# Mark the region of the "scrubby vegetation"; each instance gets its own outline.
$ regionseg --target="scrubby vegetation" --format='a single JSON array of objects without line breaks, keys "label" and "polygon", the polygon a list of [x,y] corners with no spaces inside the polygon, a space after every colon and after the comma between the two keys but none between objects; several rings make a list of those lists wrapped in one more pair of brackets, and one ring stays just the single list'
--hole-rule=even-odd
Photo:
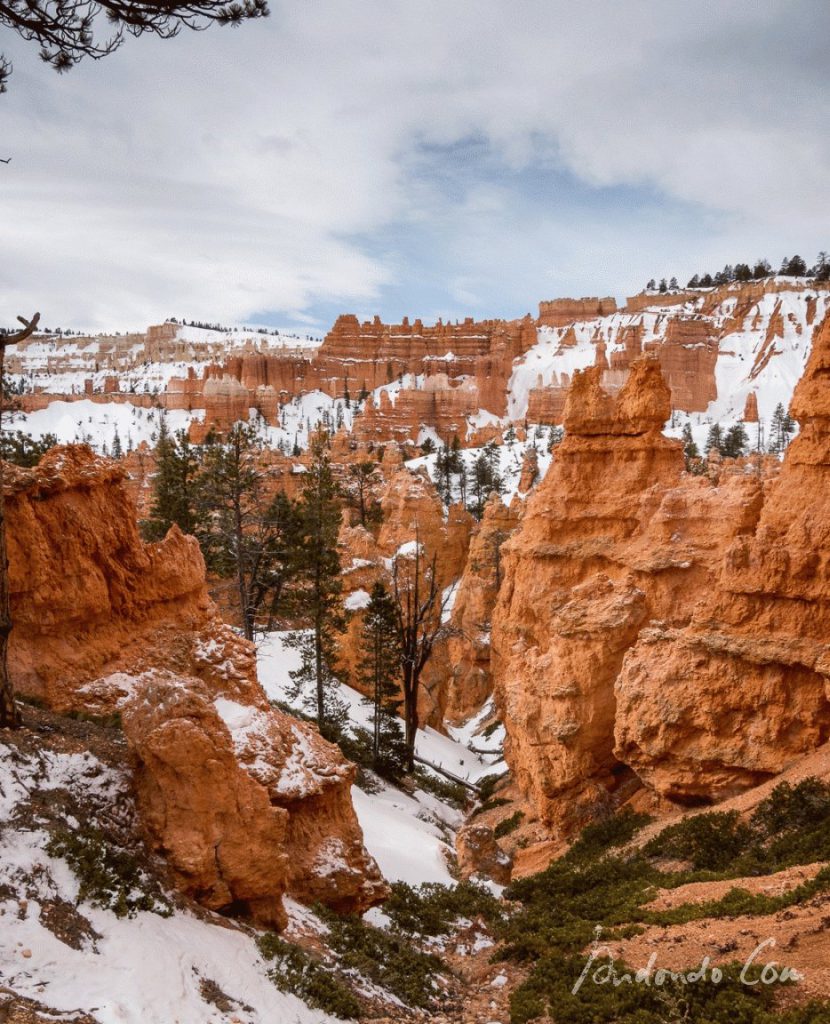
[{"label": "scrubby vegetation", "polygon": [[499,822],[494,829],[494,834],[496,839],[502,838],[510,834],[518,828],[525,816],[523,811],[519,810],[507,818]]},{"label": "scrubby vegetation", "polygon": [[268,971],[269,978],[280,991],[295,995],[313,1008],[343,1019],[353,1019],[359,1017],[362,1011],[361,1004],[348,985],[331,969],[300,947],[284,940],[272,933],[267,933],[258,940],[259,951],[264,959],[274,964]]},{"label": "scrubby vegetation", "polygon": [[[612,1020],[617,1024],[662,1024],[666,1021],[683,1020],[716,1024],[741,1020],[742,1024],[817,1024],[828,1019],[828,1006],[813,1004],[785,1011],[773,1005],[779,985],[748,986],[739,982],[740,965],[725,968],[719,982],[710,977],[695,984],[668,974],[661,985],[612,984],[627,968],[597,954],[588,980],[574,991],[599,926],[605,938],[626,937],[648,924],[674,924],[698,918],[730,917],[742,914],[770,914],[805,901],[830,887],[830,868],[794,889],[778,896],[755,895],[736,887],[720,899],[660,912],[645,909],[657,888],[672,888],[693,881],[723,879],[771,873],[790,866],[825,860],[830,850],[830,785],[811,778],[793,786],[782,782],[745,822],[734,812],[699,813],[667,829],[637,850],[621,850],[649,820],[643,815],[625,814],[588,827],[567,854],[539,875],[514,882],[504,894],[517,908],[499,922],[498,931],[504,943],[500,955],[529,964],[530,974],[511,998],[511,1024],[522,1024],[555,1009],[556,1024],[593,1024]],[[679,871],[663,872],[658,865],[667,858],[683,861],[689,866]],[[596,970],[606,984],[593,981]]]},{"label": "scrubby vegetation", "polygon": [[393,926],[402,932],[411,936],[436,936],[448,934],[460,919],[472,920],[479,917],[489,925],[502,920],[503,912],[500,902],[486,889],[471,882],[463,882],[452,888],[438,883],[428,883],[415,888],[403,882],[397,882],[392,885],[392,894],[383,907]]},{"label": "scrubby vegetation", "polygon": [[140,911],[149,911],[166,917],[172,915],[172,907],[157,884],[144,870],[134,854],[116,846],[95,826],[82,825],[73,830],[59,829],[51,835],[46,850],[49,855],[65,859],[79,881],[78,902],[88,901],[97,906],[111,910],[119,917],[131,917]]}]

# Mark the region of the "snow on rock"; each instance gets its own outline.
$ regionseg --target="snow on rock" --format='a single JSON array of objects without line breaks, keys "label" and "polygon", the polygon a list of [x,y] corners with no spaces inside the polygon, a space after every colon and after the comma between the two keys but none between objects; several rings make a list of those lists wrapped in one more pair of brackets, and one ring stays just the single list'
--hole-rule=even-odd
[{"label": "snow on rock", "polygon": [[344,608],[349,611],[356,611],[364,609],[369,605],[371,599],[369,593],[362,589],[358,589],[348,595],[344,602]]},{"label": "snow on rock", "polygon": [[[15,748],[0,743],[0,960],[4,985],[20,996],[46,1003],[56,1014],[86,1012],[102,1024],[147,1024],[151,1022],[186,1024],[222,1024],[232,1017],[242,1024],[273,1024],[276,1020],[300,1024],[331,1024],[332,1018],[279,991],[267,977],[268,966],[259,953],[252,933],[234,927],[227,919],[175,908],[169,918],[145,911],[119,919],[113,911],[78,901],[78,882],[66,862],[45,852],[49,836],[37,820],[17,820],[34,792],[45,789],[68,789],[94,820],[96,814],[129,807],[131,800],[126,776],[103,765],[92,753],[64,753],[44,750],[37,756],[24,756]],[[74,949],[48,928],[47,906],[63,900],[88,922],[89,930]],[[230,1015],[204,998],[205,985],[218,986],[233,1008]]]}]

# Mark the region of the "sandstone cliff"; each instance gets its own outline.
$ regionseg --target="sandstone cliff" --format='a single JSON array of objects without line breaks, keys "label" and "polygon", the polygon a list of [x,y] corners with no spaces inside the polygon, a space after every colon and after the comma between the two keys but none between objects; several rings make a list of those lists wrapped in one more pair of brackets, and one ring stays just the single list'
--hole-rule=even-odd
[{"label": "sandstone cliff", "polygon": [[97,457],[86,447],[53,448],[33,471],[8,468],[8,529],[13,622],[9,662],[16,688],[61,711],[119,712],[136,762],[135,784],[148,837],[167,859],[180,888],[213,909],[243,912],[270,925],[282,922],[281,895],[286,891],[309,902],[319,900],[339,909],[362,910],[381,898],[386,889],[374,862],[367,854],[349,794],[355,768],[312,728],[272,709],[257,680],[254,648],[222,623],[207,595],[203,561],[196,541],[173,528],[161,544],[142,544],[121,467]]},{"label": "sandstone cliff", "polygon": [[[754,532],[764,500],[765,475],[735,467],[712,480],[685,475],[681,445],[660,433],[670,408],[670,395],[656,358],[636,360],[622,389],[615,398],[601,389],[602,367],[575,374],[565,411],[566,436],[543,483],[529,500],[522,525],[504,547],[505,578],[493,622],[495,689],[507,731],[506,757],[538,815],[553,825],[571,827],[643,781],[654,783],[652,768],[666,752],[658,740],[636,757],[630,733],[643,717],[661,723],[694,766],[701,797],[716,795],[718,770],[707,773],[709,754],[700,723],[709,716],[713,728],[732,729],[735,722],[727,716],[714,719],[715,701],[695,719],[696,661],[689,660],[683,698],[675,690],[677,674],[648,687],[649,698],[641,696],[647,674],[660,672],[644,653],[638,675],[627,653],[659,622],[663,631],[682,630],[693,617],[698,601],[710,593],[737,538]],[[744,689],[734,700],[749,706],[756,697]],[[631,704],[628,726],[624,726],[623,697]]]}]

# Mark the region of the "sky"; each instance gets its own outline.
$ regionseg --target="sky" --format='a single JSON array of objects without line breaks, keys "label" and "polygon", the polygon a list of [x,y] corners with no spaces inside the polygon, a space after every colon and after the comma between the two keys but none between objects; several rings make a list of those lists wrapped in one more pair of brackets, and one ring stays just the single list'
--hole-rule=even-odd
[{"label": "sky", "polygon": [[140,329],[171,316],[226,323],[288,325],[324,332],[341,311],[385,318],[520,317],[553,296],[634,295],[649,278],[718,270],[726,263],[801,254],[810,262],[830,244],[830,75],[827,62],[830,6],[825,0],[591,0],[318,0],[304,4],[271,0],[271,18],[239,27],[184,33],[174,40],[128,39],[117,53],[59,76],[39,60],[36,48],[0,26],[0,49],[15,66],[0,103],[0,178],[0,322],[40,309],[45,325],[89,330]]}]

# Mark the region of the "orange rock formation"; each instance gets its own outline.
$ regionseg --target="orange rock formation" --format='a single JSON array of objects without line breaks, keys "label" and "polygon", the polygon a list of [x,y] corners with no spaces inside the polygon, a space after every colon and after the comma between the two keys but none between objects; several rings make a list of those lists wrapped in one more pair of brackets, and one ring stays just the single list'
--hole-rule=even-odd
[{"label": "orange rock formation", "polygon": [[282,892],[343,909],[364,910],[386,892],[376,866],[365,850],[349,794],[355,768],[314,730],[272,708],[257,680],[254,648],[222,623],[207,595],[203,560],[197,542],[173,528],[162,543],[144,546],[139,537],[121,465],[95,457],[86,446],[55,447],[33,471],[7,467],[7,513],[13,626],[9,663],[16,687],[60,710],[122,711],[125,733],[137,759],[136,790],[150,840],[166,856],[181,888],[213,909],[240,910],[267,924],[280,924]]},{"label": "orange rock formation", "polygon": [[[602,367],[575,374],[565,411],[566,436],[543,483],[529,500],[521,527],[505,546],[505,577],[493,623],[495,690],[507,730],[507,756],[521,787],[541,817],[553,824],[571,826],[597,810],[624,783],[646,782],[664,795],[691,799],[710,798],[733,786],[750,784],[788,756],[780,749],[786,733],[793,754],[820,740],[818,698],[803,695],[797,713],[806,715],[802,729],[788,713],[764,736],[755,702],[782,666],[749,674],[755,685],[738,682],[747,665],[726,675],[723,663],[706,670],[701,652],[665,668],[674,637],[682,637],[701,599],[710,596],[719,579],[728,576],[757,526],[767,488],[784,488],[760,471],[749,475],[733,464],[711,480],[684,474],[681,445],[660,433],[670,408],[670,393],[655,358],[636,361],[616,398],[601,389]],[[766,753],[740,767],[738,748],[748,747],[761,735]],[[715,699],[696,705],[717,678],[728,713],[720,714]],[[704,720],[713,733],[730,737],[722,750],[704,736]],[[731,743],[738,763],[719,765]],[[767,612],[764,634],[782,610]],[[748,620],[746,604],[730,621]],[[794,669],[793,684],[805,668]]]}]

